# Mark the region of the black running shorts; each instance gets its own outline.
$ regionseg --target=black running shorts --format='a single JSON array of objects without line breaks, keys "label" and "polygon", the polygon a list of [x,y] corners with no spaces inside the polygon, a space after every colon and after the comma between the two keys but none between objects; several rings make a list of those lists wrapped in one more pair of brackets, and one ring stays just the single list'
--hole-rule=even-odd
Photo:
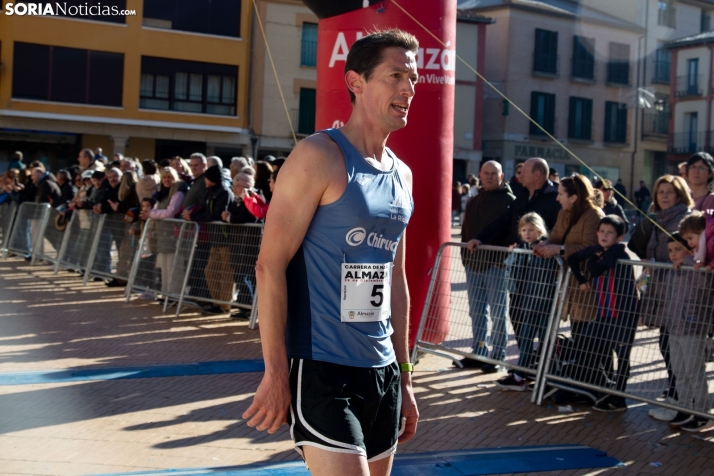
[{"label": "black running shorts", "polygon": [[395,454],[400,428],[401,390],[399,365],[395,363],[379,368],[362,368],[304,359],[291,359],[290,386],[292,394],[290,413],[290,431],[298,452],[303,455],[302,446],[312,446],[328,451],[364,455],[368,461],[375,461]]}]

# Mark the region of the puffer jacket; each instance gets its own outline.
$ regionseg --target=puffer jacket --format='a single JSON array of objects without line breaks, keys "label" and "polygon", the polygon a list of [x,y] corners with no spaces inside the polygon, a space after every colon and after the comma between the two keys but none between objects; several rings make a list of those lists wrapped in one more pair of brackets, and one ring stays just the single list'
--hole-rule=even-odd
[{"label": "puffer jacket", "polygon": [[[660,288],[666,293],[664,302],[666,307],[661,315],[671,335],[683,336],[690,335],[706,336],[712,323],[712,307],[714,301],[711,290],[713,282],[711,273],[696,271],[689,269],[681,269],[679,270],[667,270],[664,279],[666,284]],[[692,256],[687,256],[682,264],[691,267],[694,263]]]}]

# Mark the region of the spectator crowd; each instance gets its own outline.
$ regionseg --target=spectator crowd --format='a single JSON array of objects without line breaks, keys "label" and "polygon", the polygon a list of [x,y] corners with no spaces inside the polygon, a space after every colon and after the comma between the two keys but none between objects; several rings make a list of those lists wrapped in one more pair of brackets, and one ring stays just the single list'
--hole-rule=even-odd
[{"label": "spectator crowd", "polygon": [[[672,404],[708,413],[710,407],[705,367],[710,351],[712,315],[711,273],[714,259],[714,160],[708,153],[697,153],[680,166],[679,176],[665,175],[656,180],[651,193],[643,181],[634,193],[636,204],[648,214],[632,230],[616,195],[626,193],[620,179],[615,185],[603,178],[593,180],[578,174],[563,178],[542,159],[536,157],[518,165],[509,184],[497,161],[483,163],[478,177],[469,176],[467,184],[453,183],[451,210],[453,223],[461,223],[462,261],[465,270],[474,355],[502,363],[506,356],[508,318],[519,350],[518,367],[533,370],[539,358],[539,344],[544,341],[550,307],[556,293],[556,257],[560,256],[571,272],[560,318],[570,321],[570,336],[561,346],[562,375],[590,385],[625,392],[630,374],[630,359],[638,326],[646,326],[658,333],[657,345],[668,376],[662,397]],[[94,216],[115,216],[122,225],[100,240],[95,267],[110,275],[112,248],[116,254],[116,276],[126,276],[137,252],[143,265],[139,282],[158,278],[160,294],[144,296],[160,302],[178,292],[171,274],[185,265],[177,251],[175,221],[204,224],[206,232],[197,242],[188,282],[206,314],[230,313],[232,302],[251,304],[254,285],[235,265],[236,244],[208,224],[223,223],[237,224],[260,223],[265,220],[283,158],[254,161],[249,157],[234,157],[226,167],[219,157],[194,153],[187,159],[138,160],[117,154],[110,160],[97,151],[82,149],[74,166],[52,172],[39,160],[26,164],[18,151],[0,179],[0,204],[47,203],[58,212],[54,226],[61,227],[73,214],[81,229],[89,229]],[[627,410],[625,398],[581,389],[576,392],[554,388],[546,394],[559,404],[586,396],[596,410],[606,412]],[[688,432],[714,427],[710,420],[664,408],[655,408],[649,415]],[[496,381],[504,390],[527,391],[533,373],[513,370]],[[645,278],[634,276],[633,267],[617,265],[619,261],[635,258],[673,265],[650,271]],[[489,373],[501,372],[503,366],[465,357],[460,364]],[[37,241],[37,229],[30,223],[27,227],[27,250]],[[504,260],[502,255],[481,248],[487,244],[512,250]],[[110,287],[126,286],[122,278],[97,278]],[[70,239],[68,246],[79,249],[87,246],[80,239]],[[137,249],[140,236],[148,236],[142,250]],[[230,317],[245,318],[246,314],[238,309]],[[697,272],[680,270],[681,265],[692,265]],[[533,253],[511,252],[518,248]]]},{"label": "spectator crowd", "polygon": [[[15,152],[7,171],[0,176],[0,205],[21,204],[27,202],[49,205],[58,212],[55,222],[48,225],[63,230],[72,215],[76,215],[80,229],[89,229],[93,218],[100,215],[112,217],[119,226],[105,227],[97,249],[94,268],[101,273],[112,273],[112,247],[117,256],[115,267],[117,276],[127,277],[141,236],[147,223],[150,227],[144,250],[140,250],[144,271],[148,263],[157,276],[164,296],[172,294],[172,272],[177,262],[174,227],[162,220],[177,219],[204,224],[219,222],[233,224],[262,223],[266,217],[279,169],[285,159],[268,156],[265,160],[255,161],[249,157],[234,157],[226,166],[218,156],[207,157],[201,153],[193,153],[187,160],[179,156],[157,162],[151,159],[140,160],[116,154],[111,161],[98,150],[84,149],[79,152],[76,165],[52,172],[40,161],[24,162],[22,152]],[[208,240],[201,240],[196,247],[190,281],[199,296],[210,303],[202,306],[203,313],[214,314],[229,312],[232,306],[226,304],[216,305],[212,302],[251,304],[254,285],[235,272],[231,262],[235,260],[236,249],[223,241],[220,247],[211,235]],[[40,230],[29,219],[27,236],[20,237],[27,242],[21,247],[30,251]],[[110,287],[125,286],[127,282],[119,278],[97,278]],[[73,236],[67,246],[79,251],[88,244]],[[231,317],[244,318],[244,314],[240,310],[232,312]],[[163,302],[163,297],[156,297],[157,301]],[[58,249],[60,243],[51,243]],[[156,296],[142,295],[148,299]]]},{"label": "spectator crowd", "polygon": [[[554,358],[560,365],[556,373],[591,387],[546,388],[546,396],[561,404],[584,399],[600,412],[626,411],[626,399],[611,393],[591,391],[593,387],[625,393],[630,373],[631,354],[638,326],[644,326],[658,333],[658,346],[667,376],[661,399],[672,405],[708,414],[710,407],[705,363],[711,359],[711,332],[714,321],[711,269],[714,265],[714,159],[707,153],[696,153],[683,165],[679,176],[665,175],[655,181],[652,195],[643,181],[635,192],[637,204],[649,213],[630,231],[628,221],[614,194],[619,188],[606,179],[592,181],[579,173],[560,179],[542,158],[533,158],[518,166],[510,184],[505,181],[500,164],[492,160],[481,165],[479,190],[466,200],[461,233],[462,249],[461,258],[466,274],[467,293],[473,340],[471,354],[499,362],[506,360],[507,318],[511,321],[519,353],[518,366],[531,371],[512,370],[496,382],[504,390],[527,391],[539,358],[538,346],[547,339],[546,328],[556,293],[557,267],[554,258],[560,256],[570,273],[559,318],[570,323],[570,337],[559,336]],[[688,432],[714,428],[714,421],[687,413],[659,407],[650,411],[650,416]],[[459,364],[488,373],[500,372],[503,366],[467,356]],[[621,262],[636,259],[672,265],[649,268],[636,278],[633,266]],[[494,245],[512,252],[496,252],[482,245]],[[533,253],[512,253],[517,247]],[[623,241],[629,230],[631,236],[626,245]],[[456,193],[451,208],[456,211]]]}]

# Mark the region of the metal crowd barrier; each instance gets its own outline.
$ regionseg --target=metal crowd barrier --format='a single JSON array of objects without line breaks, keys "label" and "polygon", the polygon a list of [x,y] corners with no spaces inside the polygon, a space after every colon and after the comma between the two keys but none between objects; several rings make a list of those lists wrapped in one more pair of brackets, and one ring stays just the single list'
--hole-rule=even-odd
[{"label": "metal crowd barrier", "polygon": [[168,307],[169,301],[179,302],[187,278],[186,269],[193,257],[194,250],[199,236],[200,226],[194,222],[189,222],[179,219],[165,219],[157,220],[149,219],[144,224],[140,235],[133,236],[140,237],[130,272],[126,288],[126,300],[129,301],[133,293],[145,293],[153,297],[163,296],[164,302],[164,313]]},{"label": "metal crowd barrier", "polygon": [[[256,286],[255,267],[262,239],[263,224],[248,224],[238,225],[219,222],[200,223],[200,231],[194,248],[194,252],[185,269],[174,266],[172,279],[179,279],[182,272],[185,278],[176,313],[177,317],[185,300],[211,303],[227,312],[234,308],[251,309],[250,326],[254,328],[257,316],[256,311]],[[181,237],[178,246],[183,246],[187,238]]]},{"label": "metal crowd barrier", "polygon": [[12,202],[0,204],[0,250],[2,250],[4,257],[5,248],[9,239],[17,210],[16,202]]},{"label": "metal crowd barrier", "polygon": [[57,274],[60,268],[86,272],[88,265],[91,251],[103,216],[94,213],[90,210],[75,210],[65,230],[55,266],[54,274]]},{"label": "metal crowd barrier", "polygon": [[39,260],[41,260],[51,264],[56,265],[64,236],[64,230],[59,230],[56,225],[56,220],[60,213],[52,207],[49,212],[42,237],[39,241],[33,254],[33,259],[32,264]]},{"label": "metal crowd barrier", "polygon": [[[671,264],[620,260],[612,274],[599,279],[590,291],[580,291],[569,269],[565,284],[560,291],[561,315],[570,319],[569,323],[562,321],[552,329],[551,341],[546,358],[544,383],[596,399],[609,395],[633,399],[705,418],[714,419],[710,412],[709,382],[712,378],[711,368],[706,362],[711,354],[711,346],[707,344],[712,327],[714,313],[713,274],[684,266],[675,272]],[[566,357],[560,351],[566,338],[572,350]],[[545,384],[539,389],[537,401],[541,403],[545,389]]]},{"label": "metal crowd barrier", "polygon": [[141,236],[140,222],[128,223],[124,220],[124,214],[101,215],[88,260],[87,271],[84,276],[84,285],[88,283],[91,277],[101,277],[128,282],[131,269]]},{"label": "metal crowd barrier", "polygon": [[34,260],[34,255],[37,248],[35,245],[39,243],[44,233],[44,229],[49,215],[50,205],[46,203],[41,204],[29,202],[26,202],[21,204],[16,215],[14,223],[7,242],[3,249],[3,258],[6,258],[8,253],[14,253],[27,256],[32,255]]},{"label": "metal crowd barrier", "polygon": [[537,257],[529,250],[484,246],[472,253],[467,250],[465,244],[445,243],[440,249],[437,255],[412,357],[414,361],[419,350],[451,359],[461,365],[455,356],[461,356],[515,370],[536,380],[540,379],[546,347],[545,343],[556,307],[555,297],[564,275],[564,265],[561,259],[545,259]]},{"label": "metal crowd barrier", "polygon": [[[462,356],[529,374],[535,379],[532,401],[540,405],[547,391],[560,389],[588,396],[593,404],[610,395],[642,401],[661,407],[711,419],[709,387],[712,368],[707,362],[712,360],[711,330],[714,325],[714,274],[684,266],[675,272],[671,264],[621,260],[614,270],[594,280],[584,273],[590,284],[590,290],[581,289],[571,272],[560,259],[542,260],[529,251],[483,246],[473,253],[467,251],[464,244],[445,243],[437,254],[412,356],[414,362],[419,352],[428,352],[455,361]],[[503,313],[501,292],[508,293],[507,313]]]}]

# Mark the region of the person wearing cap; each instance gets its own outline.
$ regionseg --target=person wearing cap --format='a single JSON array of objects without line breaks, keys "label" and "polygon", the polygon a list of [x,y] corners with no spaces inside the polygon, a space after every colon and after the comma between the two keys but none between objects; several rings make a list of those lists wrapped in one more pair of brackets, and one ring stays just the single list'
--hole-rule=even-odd
[{"label": "person wearing cap", "polygon": [[[210,250],[204,273],[210,297],[213,301],[222,301],[224,304],[216,305],[212,304],[203,308],[207,314],[219,314],[230,311],[230,303],[233,298],[234,283],[226,278],[228,276],[233,277],[233,271],[230,266],[230,244],[227,238],[216,225],[207,225]],[[185,210],[182,215],[184,219],[201,223],[208,223],[222,220],[223,211],[227,211],[234,198],[233,193],[225,185],[221,168],[216,164],[206,169],[203,175],[206,188],[206,193],[202,202],[191,209]]]},{"label": "person wearing cap", "polygon": [[557,185],[560,181],[558,172],[555,168],[551,167],[549,169],[549,177],[548,177],[550,181]]}]

